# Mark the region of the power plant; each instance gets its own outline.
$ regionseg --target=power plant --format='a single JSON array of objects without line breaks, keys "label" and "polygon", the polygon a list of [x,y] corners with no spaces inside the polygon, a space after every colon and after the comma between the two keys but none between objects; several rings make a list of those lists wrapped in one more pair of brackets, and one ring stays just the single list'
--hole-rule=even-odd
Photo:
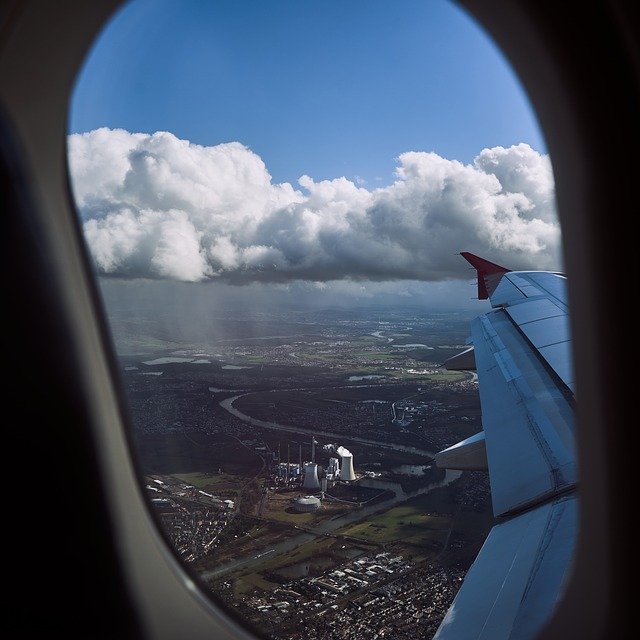
[{"label": "power plant", "polygon": [[297,486],[310,492],[322,491],[324,493],[339,481],[349,483],[357,480],[354,468],[353,454],[345,447],[334,444],[328,444],[323,447],[324,451],[333,453],[333,457],[329,458],[327,466],[323,468],[316,461],[316,446],[320,443],[312,436],[310,444],[310,461],[303,459],[302,443],[293,441],[294,446],[298,444],[298,463],[291,462],[290,442],[286,444],[286,462],[280,458],[281,447],[278,443],[277,463],[275,451],[273,457],[275,465],[271,467],[274,477],[283,481],[284,485],[291,487]]},{"label": "power plant", "polygon": [[[274,504],[297,513],[310,513],[322,509],[323,505],[342,504],[350,504],[355,507],[362,506],[362,495],[369,489],[360,487],[356,481],[360,476],[355,474],[353,453],[343,446],[331,443],[322,445],[312,436],[303,447],[303,442],[292,440],[286,443],[278,443],[277,449],[269,453],[269,474],[272,482],[266,493],[267,497],[272,491]],[[316,451],[321,451],[321,465],[316,460]],[[286,500],[287,494],[291,495],[290,500]],[[331,513],[331,507],[327,506],[328,513]],[[298,451],[294,452],[297,444]]]}]

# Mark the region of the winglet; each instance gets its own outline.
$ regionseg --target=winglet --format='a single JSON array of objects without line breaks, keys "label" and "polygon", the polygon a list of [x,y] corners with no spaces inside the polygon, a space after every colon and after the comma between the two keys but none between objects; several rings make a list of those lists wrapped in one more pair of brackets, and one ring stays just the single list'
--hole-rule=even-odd
[{"label": "winglet", "polygon": [[478,290],[478,298],[482,300],[489,298],[496,288],[503,274],[511,270],[494,263],[468,252],[462,252],[459,254],[472,265],[477,270]]}]

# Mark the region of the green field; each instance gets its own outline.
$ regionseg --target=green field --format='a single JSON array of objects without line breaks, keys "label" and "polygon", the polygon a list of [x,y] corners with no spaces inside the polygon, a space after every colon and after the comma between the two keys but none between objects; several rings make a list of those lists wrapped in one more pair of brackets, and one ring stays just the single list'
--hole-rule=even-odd
[{"label": "green field", "polygon": [[[377,547],[370,546],[366,543],[355,545],[346,541],[337,540],[332,537],[319,537],[298,547],[287,553],[270,559],[268,555],[265,558],[264,563],[247,573],[261,573],[292,565],[311,558],[315,558],[329,555],[334,556],[338,559],[343,559],[349,555],[345,549],[352,549],[356,547],[367,552],[373,552]],[[237,575],[244,577],[241,570]]]},{"label": "green field", "polygon": [[390,353],[387,351],[365,351],[361,352],[353,352],[350,356],[361,358],[367,360],[373,359],[378,360],[398,360],[400,359],[397,355]]},{"label": "green field", "polygon": [[203,488],[205,487],[223,483],[227,483],[233,480],[233,477],[226,474],[223,475],[198,472],[194,472],[188,473],[173,474],[173,477],[198,488]]},{"label": "green field", "polygon": [[371,517],[366,521],[342,529],[338,533],[372,542],[382,543],[401,542],[419,546],[432,546],[444,540],[451,523],[451,518],[444,516],[436,516],[425,513],[424,506],[415,502],[393,508],[379,515]]},{"label": "green field", "polygon": [[289,512],[285,510],[275,509],[267,509],[263,514],[264,519],[273,520],[289,524],[309,526],[315,524],[318,520],[316,513],[303,513]]},{"label": "green field", "polygon": [[207,489],[213,492],[224,492],[227,494],[231,491],[235,493],[246,482],[245,478],[239,477],[229,474],[211,474],[199,472],[172,474],[173,477],[200,489]]},{"label": "green field", "polygon": [[265,355],[266,356],[258,355],[248,355],[241,357],[241,361],[246,364],[265,364],[269,362],[269,357]]},{"label": "green field", "polygon": [[373,553],[380,547],[350,543],[328,537],[313,540],[284,555],[271,559],[267,555],[263,564],[246,572],[241,571],[225,579],[232,579],[235,593],[246,593],[256,588],[269,591],[280,586],[268,580],[270,574],[277,574],[279,570],[294,566],[306,562],[316,563],[323,571],[332,566],[336,566],[363,553]]},{"label": "green field", "polygon": [[155,336],[138,336],[134,337],[128,336],[122,336],[115,334],[115,340],[118,356],[147,356],[151,353],[169,351],[182,347],[181,343],[154,337]]},{"label": "green field", "polygon": [[425,495],[414,498],[401,505],[375,515],[360,523],[345,527],[337,533],[376,543],[405,543],[412,546],[436,547],[444,542],[449,529],[453,524],[453,534],[464,536],[471,547],[477,550],[477,546],[481,544],[493,523],[490,501],[479,511],[468,509],[458,509],[454,498],[456,483],[433,490]]},{"label": "green field", "polygon": [[273,508],[267,508],[262,515],[265,519],[278,521],[283,523],[308,526],[312,526],[317,524],[322,521],[335,516],[348,510],[344,505],[332,504],[325,502],[320,510],[310,513],[297,513],[292,510],[283,509],[281,505],[274,505]]},{"label": "green field", "polygon": [[233,581],[234,594],[236,597],[252,591],[256,588],[266,591],[271,591],[279,587],[279,584],[268,581],[264,577],[257,573],[250,573],[237,578]]},{"label": "green field", "polygon": [[[269,556],[265,556],[265,561],[257,569],[256,573],[261,573],[290,565],[325,553],[336,543],[333,538],[323,538],[317,538],[307,543],[300,546],[288,553],[287,553],[269,560]],[[241,578],[246,577],[240,572]],[[247,575],[255,572],[250,571]]]}]

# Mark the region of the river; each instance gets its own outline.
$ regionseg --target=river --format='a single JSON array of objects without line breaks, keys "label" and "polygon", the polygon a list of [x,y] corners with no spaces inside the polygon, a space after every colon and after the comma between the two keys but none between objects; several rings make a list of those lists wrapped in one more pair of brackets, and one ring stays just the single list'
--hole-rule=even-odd
[{"label": "river", "polygon": [[[307,530],[275,545],[265,553],[261,551],[254,556],[233,560],[201,574],[204,579],[215,578],[243,568],[250,568],[287,553],[319,536],[328,535],[343,527],[360,521],[375,513],[386,510],[413,497],[423,494],[453,481],[462,475],[460,471],[446,470],[445,477],[411,492],[405,492],[400,483],[374,478],[365,478],[359,481],[362,486],[381,490],[389,489],[395,493],[394,497],[386,501],[367,507],[359,508],[324,521],[312,529]],[[307,429],[254,418],[240,411],[233,406],[234,401],[248,394],[240,394],[221,401],[220,406],[232,415],[247,423],[261,428],[320,436],[335,441],[347,439],[354,442],[434,457],[432,452],[405,445],[386,443],[358,437],[346,437],[342,434]]]},{"label": "river", "polygon": [[358,437],[318,430],[291,426],[269,421],[260,420],[252,417],[240,411],[233,406],[234,401],[248,394],[240,394],[221,401],[220,406],[232,415],[249,424],[262,428],[293,433],[303,433],[312,436],[318,436],[335,441],[348,440],[352,442],[397,450],[433,458],[435,454],[427,450],[411,446],[379,441]]}]

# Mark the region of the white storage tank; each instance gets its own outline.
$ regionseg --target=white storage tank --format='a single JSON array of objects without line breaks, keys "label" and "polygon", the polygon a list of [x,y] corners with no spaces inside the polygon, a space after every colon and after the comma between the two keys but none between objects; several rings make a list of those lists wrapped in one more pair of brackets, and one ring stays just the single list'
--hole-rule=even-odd
[{"label": "white storage tank", "polygon": [[305,497],[300,497],[295,500],[293,506],[294,510],[301,513],[312,512],[316,511],[320,508],[321,504],[320,499],[314,496],[303,496]]}]

